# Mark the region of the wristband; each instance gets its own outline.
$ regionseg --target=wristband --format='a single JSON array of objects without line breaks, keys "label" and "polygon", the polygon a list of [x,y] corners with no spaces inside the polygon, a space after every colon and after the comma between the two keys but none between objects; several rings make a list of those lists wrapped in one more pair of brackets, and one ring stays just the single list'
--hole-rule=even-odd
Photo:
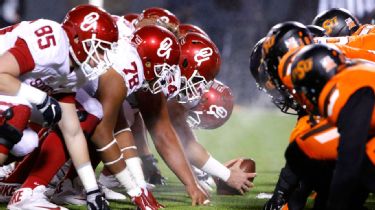
[{"label": "wristband", "polygon": [[226,182],[229,178],[231,173],[229,169],[222,164],[211,156],[208,159],[201,169],[202,170],[207,173],[211,175],[215,176]]},{"label": "wristband", "polygon": [[23,98],[24,98],[29,102],[33,104],[38,105],[42,103],[45,99],[47,96],[48,95],[44,92],[27,84],[21,83],[20,87],[16,96]]}]

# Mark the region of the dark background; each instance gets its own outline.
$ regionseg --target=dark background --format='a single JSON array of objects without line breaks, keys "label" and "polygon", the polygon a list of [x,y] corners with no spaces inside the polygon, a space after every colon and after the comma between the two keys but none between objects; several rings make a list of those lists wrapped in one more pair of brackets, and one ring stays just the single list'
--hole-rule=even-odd
[{"label": "dark background", "polygon": [[[246,105],[253,103],[262,104],[259,97],[260,93],[257,89],[255,84],[249,73],[249,58],[250,52],[254,44],[265,35],[272,26],[280,22],[291,20],[299,21],[305,24],[309,24],[318,12],[327,8],[340,6],[350,8],[352,12],[358,15],[363,23],[370,23],[373,14],[371,12],[375,6],[375,0],[338,0],[334,1],[322,0],[202,0],[138,0],[134,1],[126,0],[104,0],[104,8],[108,11],[114,14],[121,15],[132,12],[139,13],[145,8],[156,6],[166,8],[175,14],[179,18],[181,22],[194,24],[199,26],[206,31],[219,48],[222,56],[222,68],[217,78],[232,88],[237,104]],[[82,0],[0,0],[0,4],[3,5],[3,9],[0,8],[0,15],[9,10],[9,6],[4,8],[10,2],[19,2],[16,12],[19,16],[18,20],[31,20],[41,18],[45,18],[55,20],[61,22],[67,11],[76,5],[89,2]],[[4,26],[12,22],[1,19],[0,23]],[[269,106],[268,102],[264,104]]]}]

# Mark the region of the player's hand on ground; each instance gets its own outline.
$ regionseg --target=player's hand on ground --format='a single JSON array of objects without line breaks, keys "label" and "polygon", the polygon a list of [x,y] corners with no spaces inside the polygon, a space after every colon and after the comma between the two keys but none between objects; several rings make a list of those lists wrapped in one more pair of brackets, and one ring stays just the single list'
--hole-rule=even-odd
[{"label": "player's hand on ground", "polygon": [[256,173],[247,173],[243,171],[240,167],[241,164],[243,160],[239,160],[241,161],[237,161],[233,166],[229,168],[231,172],[229,179],[227,180],[227,184],[232,187],[238,190],[243,194],[248,191],[254,186],[252,182],[248,179],[255,177],[256,175]]},{"label": "player's hand on ground", "polygon": [[199,185],[200,184],[196,184],[194,185],[186,185],[186,190],[189,196],[191,197],[192,201],[192,206],[199,205],[208,205],[210,202],[208,195]]}]

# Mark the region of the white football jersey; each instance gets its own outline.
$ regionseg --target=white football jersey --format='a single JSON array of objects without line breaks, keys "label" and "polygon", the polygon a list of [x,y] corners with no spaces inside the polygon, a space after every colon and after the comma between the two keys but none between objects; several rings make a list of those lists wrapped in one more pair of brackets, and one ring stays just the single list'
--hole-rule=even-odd
[{"label": "white football jersey", "polygon": [[134,45],[132,45],[129,41],[125,39],[120,39],[117,43],[107,54],[107,58],[112,64],[112,68],[121,75],[124,79],[127,89],[127,96],[134,92],[141,88],[144,81],[143,64]]},{"label": "white football jersey", "polygon": [[116,16],[116,25],[118,26],[119,38],[120,39],[126,39],[131,40],[132,37],[135,30],[135,28],[133,24],[128,21],[124,18],[119,16]]},{"label": "white football jersey", "polygon": [[69,59],[69,40],[65,32],[59,23],[50,20],[40,19],[35,21],[24,21],[17,25],[7,32],[0,35],[0,53],[3,53],[14,46],[18,38],[19,38],[25,41],[33,59],[35,66],[33,70],[24,73],[20,76],[20,80],[32,86],[40,89],[50,94],[62,92],[74,92],[77,81],[77,76],[75,72],[70,72]]}]

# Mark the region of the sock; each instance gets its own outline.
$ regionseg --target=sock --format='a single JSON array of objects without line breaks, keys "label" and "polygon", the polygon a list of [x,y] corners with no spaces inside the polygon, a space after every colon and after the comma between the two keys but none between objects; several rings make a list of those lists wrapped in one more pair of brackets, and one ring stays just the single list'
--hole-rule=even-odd
[{"label": "sock", "polygon": [[52,131],[48,135],[43,142],[41,146],[39,154],[29,175],[22,187],[29,187],[33,188],[39,185],[47,185],[60,168],[61,168],[68,158],[67,152],[61,139],[56,132]]},{"label": "sock", "polygon": [[127,167],[127,168],[130,172],[133,178],[137,184],[139,186],[142,188],[146,188],[147,186],[147,184],[145,180],[141,164],[143,163],[139,157],[134,157],[125,160]]},{"label": "sock", "polygon": [[118,180],[125,188],[128,194],[132,197],[138,196],[141,194],[141,190],[134,181],[129,170],[127,170],[127,168],[117,174],[115,174],[115,176]]},{"label": "sock", "polygon": [[92,167],[91,162],[87,162],[87,163],[82,164],[76,168],[77,172],[83,185],[86,191],[87,192],[88,192],[99,189],[96,179],[94,171]]},{"label": "sock", "polygon": [[14,170],[4,181],[4,182],[11,183],[24,183],[28,176],[29,176],[30,172],[31,171],[38,156],[40,149],[41,148],[36,148],[33,152],[24,157],[24,159],[16,165],[15,169]]}]

